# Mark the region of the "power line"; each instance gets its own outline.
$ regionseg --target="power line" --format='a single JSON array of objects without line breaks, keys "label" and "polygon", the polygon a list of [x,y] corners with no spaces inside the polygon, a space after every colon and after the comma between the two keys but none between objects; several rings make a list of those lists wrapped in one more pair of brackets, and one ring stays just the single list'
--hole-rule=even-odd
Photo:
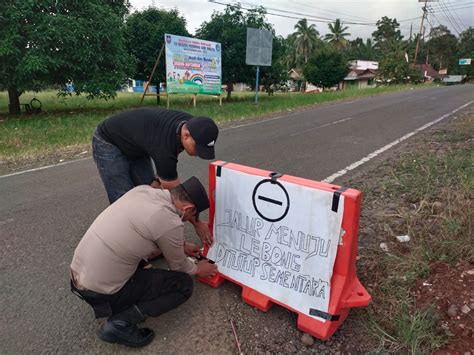
[{"label": "power line", "polygon": [[[449,2],[449,9],[447,4],[443,2],[435,4],[435,3],[430,4],[430,9],[433,13],[436,12],[441,14],[458,34],[465,28],[469,27],[464,24],[459,17],[456,10],[460,10],[472,8],[474,5],[472,1],[465,3],[458,3],[454,4]],[[454,12],[457,18],[460,20],[461,24],[453,17],[452,12]],[[441,21],[435,16],[437,22],[442,25]]]},{"label": "power line", "polygon": [[346,14],[345,13],[328,10],[323,9],[318,7],[312,6],[305,4],[297,3],[299,2],[295,1],[296,4],[307,8],[314,9],[332,14],[341,15],[354,18],[365,21],[372,22],[369,19],[357,16]]},{"label": "power line", "polygon": [[[455,10],[451,7],[449,8],[451,13],[455,15],[457,19],[461,29],[464,27],[465,28],[467,27],[460,18]],[[450,5],[451,5],[450,1],[449,4]],[[445,5],[447,6],[446,3]],[[454,16],[453,17],[454,19]]]},{"label": "power line", "polygon": [[[452,4],[451,9],[457,9],[470,8],[474,6],[474,3],[472,2],[468,2],[470,3],[461,3],[455,4],[450,3],[450,5]],[[431,3],[430,6],[431,6],[435,9],[440,9],[443,7],[438,3]]]},{"label": "power line", "polygon": [[[249,6],[261,6],[266,10],[268,15],[277,16],[286,18],[302,20],[300,19],[306,19],[311,22],[329,23],[333,23],[337,19],[310,15],[302,13],[291,11],[278,9],[244,2],[240,2],[242,9],[247,10],[252,10],[252,8],[242,6],[242,4]],[[349,21],[341,19],[342,24],[369,26],[373,27],[377,26],[376,22],[361,22]],[[207,0],[210,2],[226,6],[228,5],[232,5],[232,3],[227,3],[221,2],[217,0]],[[414,18],[401,20],[396,22],[405,22],[414,20],[420,18],[419,16]],[[304,17],[296,17],[292,15],[302,16]],[[269,11],[275,11],[280,13],[271,12]]]},{"label": "power line", "polygon": [[450,10],[444,1],[441,0],[442,3],[446,10],[447,14],[448,14],[455,25],[458,31],[458,35],[461,31],[462,33],[462,28],[452,14]]},{"label": "power line", "polygon": [[442,7],[442,11],[445,18],[446,18],[453,28],[458,34],[460,33],[459,28],[456,22],[454,21],[453,20],[448,11],[443,1],[441,0],[440,3],[440,4]]}]

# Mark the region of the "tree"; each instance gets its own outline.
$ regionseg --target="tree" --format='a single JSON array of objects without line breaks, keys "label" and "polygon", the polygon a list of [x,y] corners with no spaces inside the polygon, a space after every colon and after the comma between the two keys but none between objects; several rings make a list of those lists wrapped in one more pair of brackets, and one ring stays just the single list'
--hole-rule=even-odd
[{"label": "tree", "polygon": [[393,39],[383,44],[385,47],[385,54],[379,62],[379,70],[376,76],[384,82],[392,84],[407,82],[410,72],[409,65],[406,59],[406,47],[402,42]]},{"label": "tree", "polygon": [[306,79],[313,84],[322,86],[324,88],[331,87],[339,83],[346,75],[348,71],[348,64],[342,53],[333,49],[325,49],[318,52],[309,58],[308,62],[303,69],[303,73]]},{"label": "tree", "polygon": [[[285,39],[280,36],[274,38],[272,48],[272,66],[267,66],[261,67],[261,84],[268,90],[272,85],[277,87],[285,84],[288,79],[288,71],[286,67],[285,59],[286,43]],[[253,86],[255,86],[253,80],[252,82]]]},{"label": "tree", "polygon": [[342,26],[340,19],[336,19],[335,24],[328,24],[328,27],[331,33],[326,34],[324,39],[338,50],[342,50],[347,47],[348,41],[345,37],[350,35],[350,33],[344,32],[349,28],[346,26]]},{"label": "tree", "polygon": [[447,68],[451,71],[457,69],[457,39],[450,31],[446,26],[441,25],[433,28],[431,32],[431,38],[429,41],[429,53],[431,61],[435,68],[439,69],[443,68]]},{"label": "tree", "polygon": [[[474,28],[470,27],[464,31],[460,34],[458,46],[458,59],[465,58],[474,58]],[[459,66],[459,70],[461,74],[467,75],[471,77],[474,76],[474,64],[467,66]]]},{"label": "tree", "polygon": [[296,54],[296,37],[297,37],[296,33],[293,33],[288,35],[284,41],[284,46],[283,61],[285,65],[287,70],[289,70],[298,66],[297,61],[298,57]]},{"label": "tree", "polygon": [[304,63],[307,63],[309,57],[315,49],[319,39],[319,33],[316,29],[315,24],[308,25],[306,18],[298,21],[294,28],[296,31],[295,46],[297,57],[304,58]]},{"label": "tree", "polygon": [[385,16],[376,22],[377,30],[372,33],[372,36],[374,40],[375,48],[380,51],[384,54],[389,51],[394,42],[400,42],[403,38],[399,29],[399,24],[395,18],[391,19]]},{"label": "tree", "polygon": [[[190,36],[186,29],[186,20],[180,16],[178,10],[165,10],[150,7],[144,11],[132,13],[126,20],[124,32],[126,46],[128,51],[136,58],[136,66],[133,75],[133,79],[144,80],[148,80],[154,65],[164,42],[164,33],[185,36]],[[165,80],[165,55],[164,51],[154,74],[153,79],[151,84],[155,84],[159,91],[159,83]],[[159,95],[156,100],[159,102]]]},{"label": "tree", "polygon": [[357,37],[354,41],[349,41],[347,56],[349,60],[358,60],[356,59],[365,60],[375,60],[379,57],[374,47],[370,38],[366,39],[365,44],[362,38]]},{"label": "tree", "polygon": [[[227,99],[230,99],[234,83],[241,82],[251,83],[255,75],[255,67],[245,64],[247,27],[269,30],[274,32],[271,24],[268,23],[265,17],[266,11],[263,7],[259,7],[249,10],[244,14],[239,3],[235,5],[227,5],[224,12],[213,12],[210,22],[204,22],[196,32],[196,37],[211,41],[219,42],[222,46],[222,82],[227,85]],[[272,63],[275,60],[273,56]]]},{"label": "tree", "polygon": [[76,94],[86,93],[90,97],[110,98],[116,96],[116,91],[128,76],[132,60],[125,50],[122,31],[123,19],[128,10],[128,1],[109,0],[57,1],[51,2],[11,0],[0,2],[0,89],[7,89],[9,96],[9,110],[11,114],[18,114],[20,110],[19,96],[26,90],[39,90],[48,85],[65,85],[68,81],[73,81]]}]

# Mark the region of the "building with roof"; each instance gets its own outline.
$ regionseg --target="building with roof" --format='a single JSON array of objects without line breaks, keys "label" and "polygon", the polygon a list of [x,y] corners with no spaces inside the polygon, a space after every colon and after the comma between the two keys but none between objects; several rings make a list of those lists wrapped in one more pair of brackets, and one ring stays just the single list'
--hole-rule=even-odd
[{"label": "building with roof", "polygon": [[418,65],[413,65],[410,67],[420,70],[424,78],[425,82],[431,82],[437,79],[441,79],[443,77],[429,64],[416,64]]}]

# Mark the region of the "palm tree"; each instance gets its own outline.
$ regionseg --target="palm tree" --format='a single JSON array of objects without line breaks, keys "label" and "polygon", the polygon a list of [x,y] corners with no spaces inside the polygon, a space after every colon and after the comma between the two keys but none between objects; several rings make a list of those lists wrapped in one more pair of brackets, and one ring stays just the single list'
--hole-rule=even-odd
[{"label": "palm tree", "polygon": [[285,53],[283,58],[283,62],[287,70],[288,70],[297,66],[297,61],[298,59],[296,53],[296,44],[295,46],[296,38],[296,33],[291,33],[293,34],[289,34],[285,40]]},{"label": "palm tree", "polygon": [[328,24],[329,29],[330,33],[326,34],[325,39],[328,43],[330,43],[339,50],[346,48],[348,42],[345,37],[350,35],[350,33],[344,32],[349,28],[346,26],[342,26],[340,19],[336,19],[335,24]]},{"label": "palm tree", "polygon": [[295,28],[296,32],[295,44],[296,54],[298,58],[304,58],[304,63],[307,63],[308,59],[316,45],[319,38],[319,33],[316,29],[315,24],[308,25],[306,18],[298,21],[294,28]]}]

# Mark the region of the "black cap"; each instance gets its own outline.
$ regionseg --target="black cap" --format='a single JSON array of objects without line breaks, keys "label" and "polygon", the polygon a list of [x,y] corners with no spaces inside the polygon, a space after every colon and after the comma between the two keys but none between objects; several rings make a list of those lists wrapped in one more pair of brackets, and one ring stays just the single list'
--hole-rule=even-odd
[{"label": "black cap", "polygon": [[195,206],[197,210],[197,214],[209,208],[209,201],[208,196],[205,189],[199,180],[194,176],[193,176],[181,184],[181,185],[192,201]]},{"label": "black cap", "polygon": [[188,120],[186,124],[189,131],[192,137],[196,143],[197,152],[199,157],[207,160],[214,159],[215,155],[214,146],[217,139],[219,130],[216,124],[211,118],[203,116],[197,116]]}]

